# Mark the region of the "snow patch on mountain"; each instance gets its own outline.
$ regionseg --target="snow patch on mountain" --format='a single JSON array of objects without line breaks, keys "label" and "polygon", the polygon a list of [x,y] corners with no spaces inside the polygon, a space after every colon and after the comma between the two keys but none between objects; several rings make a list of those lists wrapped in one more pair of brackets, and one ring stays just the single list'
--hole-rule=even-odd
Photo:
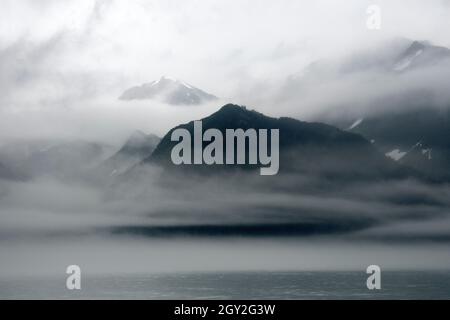
[{"label": "snow patch on mountain", "polygon": [[407,153],[408,152],[404,152],[399,149],[395,149],[385,154],[388,157],[396,161],[398,161],[404,157]]},{"label": "snow patch on mountain", "polygon": [[423,52],[423,50],[421,49],[414,53],[414,55],[404,58],[404,59],[396,64],[393,69],[396,71],[402,71],[409,67],[415,58],[422,54]]},{"label": "snow patch on mountain", "polygon": [[364,119],[361,118],[357,120],[346,130],[351,130],[355,128],[360,125],[363,121]]}]

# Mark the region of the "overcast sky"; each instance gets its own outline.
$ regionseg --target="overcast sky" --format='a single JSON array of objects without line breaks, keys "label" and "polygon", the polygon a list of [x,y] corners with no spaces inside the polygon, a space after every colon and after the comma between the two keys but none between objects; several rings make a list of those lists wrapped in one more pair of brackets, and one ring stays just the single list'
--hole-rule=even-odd
[{"label": "overcast sky", "polygon": [[[370,47],[378,42],[398,37],[431,41],[436,44],[450,47],[450,40],[445,30],[450,30],[450,2],[443,0],[352,1],[244,0],[239,2],[226,0],[204,1],[167,0],[163,1],[135,0],[124,1],[112,0],[2,0],[0,6],[0,107],[3,118],[1,133],[5,136],[17,136],[17,124],[35,128],[46,123],[41,112],[64,112],[66,119],[60,125],[68,130],[67,123],[80,123],[97,116],[102,119],[114,117],[115,111],[119,112],[114,121],[110,119],[96,124],[95,127],[123,124],[123,131],[130,130],[134,119],[119,106],[113,106],[121,92],[129,86],[151,81],[165,74],[182,79],[220,97],[237,103],[242,92],[260,82],[281,80],[290,74],[299,72],[308,64],[319,59],[342,56],[354,51]],[[379,5],[382,11],[381,29],[376,31],[366,29],[367,7],[372,4]],[[137,118],[136,129],[153,130],[160,135],[177,121],[165,113],[159,117],[168,120],[159,125],[144,127]],[[72,118],[65,113],[85,107],[91,111],[77,114]],[[135,110],[141,119],[143,109]],[[166,106],[153,106],[152,113],[157,109]]]}]

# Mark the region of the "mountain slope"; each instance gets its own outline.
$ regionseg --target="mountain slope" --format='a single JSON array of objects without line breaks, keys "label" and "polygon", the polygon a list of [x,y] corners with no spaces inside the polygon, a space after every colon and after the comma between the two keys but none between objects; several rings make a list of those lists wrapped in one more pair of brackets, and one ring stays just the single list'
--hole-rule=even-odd
[{"label": "mountain slope", "polygon": [[28,178],[27,176],[21,173],[5,164],[0,162],[0,179],[8,180],[12,180],[19,181],[27,180]]},{"label": "mountain slope", "polygon": [[[319,123],[309,123],[289,118],[271,118],[255,111],[248,110],[244,107],[228,104],[210,116],[202,119],[203,131],[212,128],[218,129],[224,134],[226,129],[280,129],[280,173],[298,172],[308,174],[324,175],[351,179],[359,177],[377,177],[389,175],[403,174],[401,168],[378,152],[369,142],[359,135],[343,131],[331,126]],[[157,163],[172,169],[181,168],[187,170],[205,170],[209,173],[211,169],[221,171],[232,167],[249,168],[257,168],[261,166],[236,165],[232,166],[228,165],[174,165],[171,160],[171,150],[178,142],[171,142],[171,133],[178,128],[185,128],[193,135],[193,121],[172,129],[165,135],[151,156],[144,161],[144,163]],[[208,143],[203,142],[204,148]]]},{"label": "mountain slope", "polygon": [[[450,82],[450,49],[433,45],[425,41],[398,40],[375,46],[369,50],[355,53],[343,58],[334,58],[316,61],[312,63],[298,72],[288,76],[279,88],[275,90],[275,103],[288,106],[304,101],[306,109],[308,105],[317,110],[316,119],[321,122],[333,123],[347,114],[352,114],[355,118],[364,116],[368,112],[375,112],[380,109],[387,110],[397,108],[404,105],[411,105],[418,106],[422,104],[436,105],[448,100],[449,95],[446,83]],[[355,109],[361,113],[356,114]]]},{"label": "mountain slope", "polygon": [[217,99],[218,98],[183,81],[162,76],[159,80],[139,86],[133,87],[125,91],[119,98],[121,100],[136,100],[159,99],[166,103],[173,105],[196,105]]},{"label": "mountain slope", "polygon": [[19,172],[23,175],[29,177],[34,177],[46,175],[61,177],[79,177],[82,172],[97,165],[110,153],[110,147],[104,144],[79,140],[71,141],[45,140],[39,141],[26,140],[11,142],[3,146],[0,150],[0,154],[7,164],[15,172]]},{"label": "mountain slope", "polygon": [[443,60],[450,59],[450,49],[443,47],[435,46],[425,41],[414,41],[406,50],[399,55],[392,65],[392,70],[397,71],[404,71],[422,67],[428,66],[442,62]]},{"label": "mountain slope", "polygon": [[449,169],[450,167],[450,142],[448,138],[450,135],[450,109],[444,109],[441,110],[427,107],[401,110],[366,117],[359,125],[352,128],[349,131],[361,134],[368,139],[374,141],[374,145],[387,155],[402,164],[409,166],[425,173],[434,178],[450,179]]},{"label": "mountain slope", "polygon": [[123,172],[152,154],[161,139],[155,135],[151,134],[146,134],[140,131],[135,131],[119,150],[113,155],[102,163],[100,167],[106,174],[111,176],[119,174]]}]

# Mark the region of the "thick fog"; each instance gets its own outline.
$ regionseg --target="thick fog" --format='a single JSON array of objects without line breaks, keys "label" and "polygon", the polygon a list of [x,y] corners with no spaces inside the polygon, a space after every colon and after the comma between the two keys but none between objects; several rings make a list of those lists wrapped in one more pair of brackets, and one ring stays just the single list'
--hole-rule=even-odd
[{"label": "thick fog", "polygon": [[[4,0],[0,5],[0,154],[0,170],[4,158],[16,164],[19,159],[62,143],[96,143],[100,149],[92,158],[71,157],[54,175],[45,164],[31,164],[24,177],[0,180],[0,275],[64,272],[66,265],[79,263],[88,273],[238,270],[363,270],[371,263],[394,269],[448,269],[450,186],[411,179],[334,184],[309,175],[283,176],[269,182],[257,177],[238,178],[197,180],[175,175],[170,177],[161,168],[147,167],[131,176],[106,177],[96,171],[103,161],[115,153],[135,130],[162,136],[175,126],[210,115],[228,102],[240,104],[272,116],[288,116],[308,120],[337,118],[343,114],[361,115],[426,105],[436,109],[449,106],[450,61],[402,73],[387,70],[386,66],[414,40],[425,40],[435,45],[449,47],[450,7],[447,1],[375,1],[382,11],[381,30],[369,30],[366,26],[368,1],[275,1],[240,1],[239,6],[229,1],[55,1]],[[165,74],[176,77],[217,96],[219,100],[196,106],[174,106],[156,101],[124,101],[117,98],[128,88],[158,79]]]},{"label": "thick fog", "polygon": [[[68,264],[80,264],[88,274],[143,272],[262,270],[362,270],[371,263],[377,263],[388,269],[446,269],[450,262],[447,256],[450,226],[448,214],[450,188],[441,186],[431,186],[412,180],[395,182],[359,183],[321,192],[311,189],[312,181],[307,177],[298,177],[294,184],[302,191],[294,193],[269,190],[258,180],[246,187],[234,181],[216,181],[172,184],[161,182],[162,171],[155,169],[135,179],[106,187],[90,181],[67,181],[46,177],[27,182],[1,183],[1,255],[3,275],[42,274],[54,275]],[[286,178],[284,187],[289,187],[290,180]],[[180,181],[185,177],[174,177]]]}]

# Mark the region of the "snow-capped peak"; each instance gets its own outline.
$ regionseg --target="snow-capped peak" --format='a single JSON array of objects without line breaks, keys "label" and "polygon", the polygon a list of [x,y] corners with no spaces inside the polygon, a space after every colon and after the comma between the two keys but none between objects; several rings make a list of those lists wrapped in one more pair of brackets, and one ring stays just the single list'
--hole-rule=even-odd
[{"label": "snow-capped peak", "polygon": [[143,85],[130,88],[121,95],[119,99],[124,100],[159,99],[167,103],[175,105],[194,105],[217,99],[218,98],[181,80],[172,77],[162,76],[160,79]]},{"label": "snow-capped peak", "polygon": [[157,85],[162,82],[169,82],[177,84],[185,87],[189,89],[193,89],[193,86],[190,85],[184,81],[173,77],[171,77],[164,75],[159,79],[151,83],[151,86],[153,86]]}]

